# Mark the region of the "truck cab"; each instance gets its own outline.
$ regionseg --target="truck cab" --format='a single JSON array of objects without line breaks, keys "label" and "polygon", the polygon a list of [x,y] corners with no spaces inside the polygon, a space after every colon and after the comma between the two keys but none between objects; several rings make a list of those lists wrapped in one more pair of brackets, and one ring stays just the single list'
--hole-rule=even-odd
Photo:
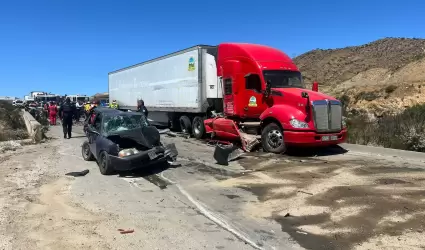
[{"label": "truck cab", "polygon": [[321,146],[342,143],[346,137],[346,130],[342,120],[342,103],[331,96],[315,91],[306,89],[298,68],[286,54],[276,49],[262,45],[226,43],[218,46],[217,74],[221,79],[223,86],[223,107],[225,117],[242,122],[258,122],[258,132],[261,136],[263,146],[267,151],[277,153],[283,152],[288,145],[309,146]]}]

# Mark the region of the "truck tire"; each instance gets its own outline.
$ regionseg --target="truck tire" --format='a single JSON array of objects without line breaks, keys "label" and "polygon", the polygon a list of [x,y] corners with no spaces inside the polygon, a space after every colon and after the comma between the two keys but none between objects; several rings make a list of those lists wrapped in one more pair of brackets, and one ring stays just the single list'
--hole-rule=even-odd
[{"label": "truck tire", "polygon": [[197,116],[193,119],[192,128],[193,132],[193,136],[197,139],[201,139],[204,138],[205,134],[204,118]]},{"label": "truck tire", "polygon": [[286,152],[286,146],[284,140],[283,131],[281,127],[275,123],[269,123],[271,124],[266,125],[262,131],[261,136],[261,140],[263,148],[265,151],[278,154],[282,154]]},{"label": "truck tire", "polygon": [[191,122],[189,118],[190,117],[185,116],[181,116],[179,120],[180,122],[180,127],[182,132],[185,133],[189,134],[191,133],[192,125],[191,127]]},{"label": "truck tire", "polygon": [[99,155],[98,164],[100,172],[103,175],[110,175],[114,173],[115,171],[111,165],[108,154],[106,151],[102,151]]}]

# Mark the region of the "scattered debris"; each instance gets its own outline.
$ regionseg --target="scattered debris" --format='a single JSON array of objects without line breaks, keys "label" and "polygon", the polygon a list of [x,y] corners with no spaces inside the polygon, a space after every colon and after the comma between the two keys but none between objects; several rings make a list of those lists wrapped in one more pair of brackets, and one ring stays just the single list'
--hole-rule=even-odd
[{"label": "scattered debris", "polygon": [[310,195],[313,195],[313,193],[306,192],[301,190],[298,190],[298,192]]},{"label": "scattered debris", "polygon": [[134,229],[125,230],[123,229],[119,229],[117,230],[121,233],[119,234],[125,234],[134,233]]},{"label": "scattered debris", "polygon": [[214,158],[217,162],[217,164],[227,166],[229,162],[238,158],[244,154],[244,153],[239,147],[232,144],[227,145],[217,144],[214,153]]},{"label": "scattered debris", "polygon": [[296,231],[296,233],[303,234],[303,235],[307,235],[308,233],[301,231]]},{"label": "scattered debris", "polygon": [[169,130],[171,129],[161,129],[163,130],[159,130],[159,134],[167,134],[168,136],[169,133],[173,133]]},{"label": "scattered debris", "polygon": [[70,176],[77,177],[81,177],[87,175],[89,172],[89,170],[87,169],[79,172],[70,172],[65,174],[65,175]]},{"label": "scattered debris", "polygon": [[177,133],[175,133],[171,131],[170,131],[166,133],[168,135],[166,136],[173,137],[177,137]]},{"label": "scattered debris", "polygon": [[291,216],[290,213],[287,213],[283,216],[286,217],[290,217]]},{"label": "scattered debris", "polygon": [[0,145],[0,152],[2,153],[6,151],[14,151],[22,147],[21,143],[20,143],[16,141],[7,141],[5,142],[1,142]]}]

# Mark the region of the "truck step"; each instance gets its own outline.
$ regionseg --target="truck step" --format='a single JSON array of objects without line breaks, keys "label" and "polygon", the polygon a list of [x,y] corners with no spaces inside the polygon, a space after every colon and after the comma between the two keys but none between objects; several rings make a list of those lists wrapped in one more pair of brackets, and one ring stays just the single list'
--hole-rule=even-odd
[{"label": "truck step", "polygon": [[243,122],[239,124],[241,125],[239,126],[250,127],[258,127],[260,126],[260,122]]}]

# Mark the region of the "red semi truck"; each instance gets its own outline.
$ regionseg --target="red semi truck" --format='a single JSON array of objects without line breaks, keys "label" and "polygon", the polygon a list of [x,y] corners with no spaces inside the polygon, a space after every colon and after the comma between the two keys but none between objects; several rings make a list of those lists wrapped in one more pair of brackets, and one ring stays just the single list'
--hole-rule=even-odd
[{"label": "red semi truck", "polygon": [[109,97],[118,101],[121,108],[134,110],[138,100],[143,99],[150,112],[149,117],[151,121],[170,124],[171,127],[177,127],[199,139],[206,137],[232,141],[241,140],[244,148],[248,149],[254,135],[260,137],[264,150],[275,153],[283,153],[288,146],[328,146],[345,142],[347,132],[342,116],[342,103],[335,98],[319,92],[317,83],[313,83],[313,90],[306,89],[299,70],[290,57],[281,51],[267,46],[241,43],[223,43],[216,46],[199,45],[139,64],[109,73]]}]

